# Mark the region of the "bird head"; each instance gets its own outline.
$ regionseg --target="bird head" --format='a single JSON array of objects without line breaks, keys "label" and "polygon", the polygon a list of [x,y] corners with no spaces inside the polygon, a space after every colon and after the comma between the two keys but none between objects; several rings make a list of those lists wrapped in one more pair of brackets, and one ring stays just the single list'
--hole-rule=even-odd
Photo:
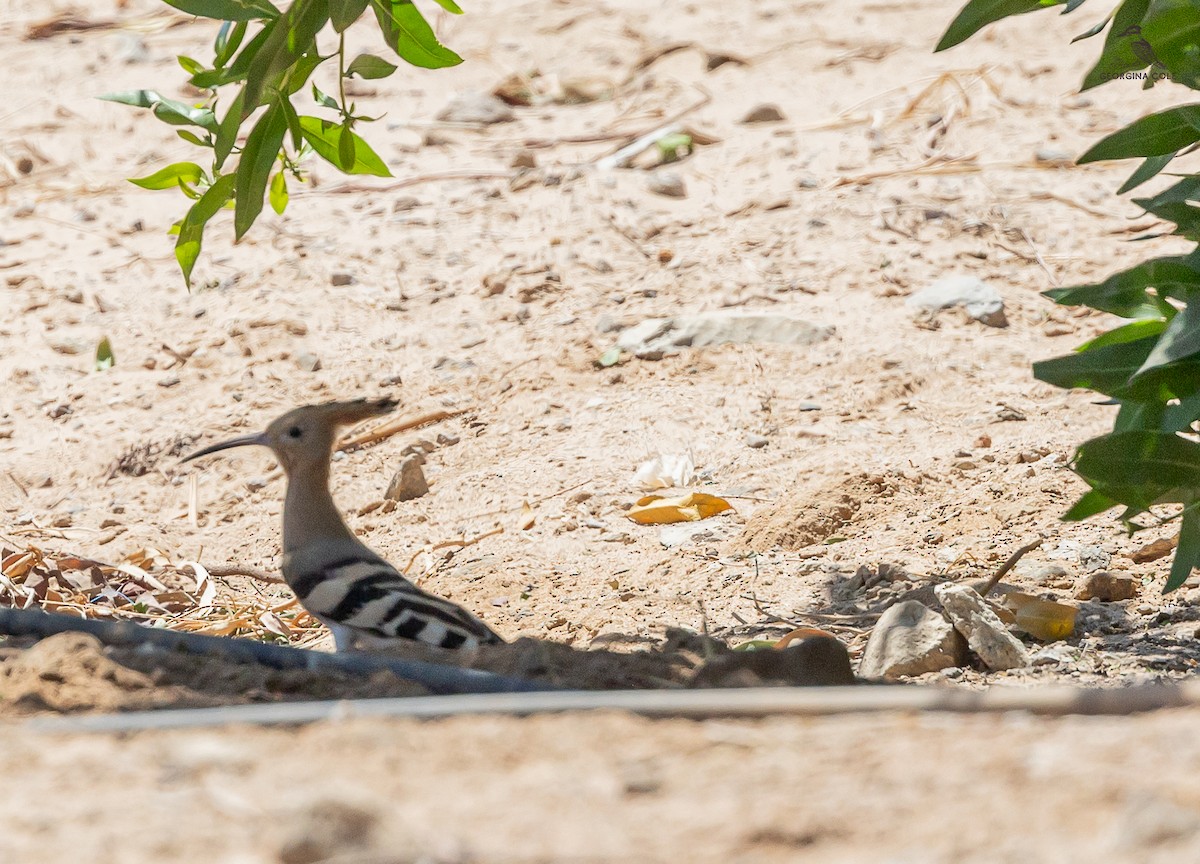
[{"label": "bird head", "polygon": [[332,402],[298,407],[277,418],[262,432],[238,437],[211,445],[187,456],[183,461],[190,461],[212,453],[240,446],[258,445],[270,448],[288,475],[307,466],[321,467],[328,464],[338,429],[343,426],[388,413],[398,404],[395,399],[383,398]]}]

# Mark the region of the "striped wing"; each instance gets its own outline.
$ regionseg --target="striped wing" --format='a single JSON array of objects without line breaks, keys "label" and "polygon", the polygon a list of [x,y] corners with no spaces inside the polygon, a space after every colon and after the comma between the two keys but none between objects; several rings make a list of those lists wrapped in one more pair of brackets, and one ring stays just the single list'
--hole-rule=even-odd
[{"label": "striped wing", "polygon": [[425,592],[415,586],[385,561],[348,558],[302,574],[285,574],[289,584],[306,610],[326,623],[335,623],[359,633],[377,637],[415,640],[442,648],[472,647],[502,641],[487,625],[458,605]]}]

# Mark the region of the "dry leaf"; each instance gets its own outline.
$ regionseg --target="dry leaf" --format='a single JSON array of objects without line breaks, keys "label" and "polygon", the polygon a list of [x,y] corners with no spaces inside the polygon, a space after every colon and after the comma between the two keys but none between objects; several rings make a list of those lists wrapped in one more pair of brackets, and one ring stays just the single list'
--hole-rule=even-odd
[{"label": "dry leaf", "polygon": [[293,632],[284,621],[277,615],[273,612],[268,610],[260,614],[259,619],[260,623],[270,632],[288,639],[292,638]]},{"label": "dry leaf", "polygon": [[198,608],[203,609],[208,609],[212,607],[216,597],[216,586],[207,569],[197,562],[185,561],[180,562],[180,566],[190,568],[195,576],[199,595]]},{"label": "dry leaf", "polygon": [[1003,597],[1005,605],[1015,613],[1015,626],[1042,641],[1055,641],[1069,637],[1073,632],[1078,609],[1074,606],[1048,601],[1022,592],[1007,592]]},{"label": "dry leaf", "polygon": [[519,524],[520,530],[529,530],[535,525],[536,518],[531,507],[528,502],[523,502],[521,510],[521,518]]},{"label": "dry leaf", "polygon": [[731,505],[724,499],[704,493],[689,493],[675,498],[667,498],[651,495],[639,499],[634,507],[627,512],[627,517],[640,524],[665,524],[688,521],[698,521],[731,509]]},{"label": "dry leaf", "polygon": [[637,470],[633,479],[638,488],[645,490],[685,486],[691,483],[695,475],[694,461],[690,454],[661,454],[641,464]]}]

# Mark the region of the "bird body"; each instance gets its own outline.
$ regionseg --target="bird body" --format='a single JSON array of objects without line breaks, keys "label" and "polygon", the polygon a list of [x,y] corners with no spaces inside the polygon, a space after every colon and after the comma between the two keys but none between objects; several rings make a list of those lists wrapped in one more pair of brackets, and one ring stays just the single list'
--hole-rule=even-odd
[{"label": "bird body", "polygon": [[265,433],[243,436],[213,445],[186,457],[184,462],[227,448],[250,445],[268,446],[276,455],[288,478],[283,514],[283,576],[306,610],[332,630],[337,651],[347,650],[360,640],[412,640],[443,648],[469,648],[502,641],[486,624],[458,605],[419,589],[354,535],[341,517],[329,489],[329,468],[337,427],[391,411],[396,403],[391,400],[358,400],[306,406],[294,409],[271,423]]}]

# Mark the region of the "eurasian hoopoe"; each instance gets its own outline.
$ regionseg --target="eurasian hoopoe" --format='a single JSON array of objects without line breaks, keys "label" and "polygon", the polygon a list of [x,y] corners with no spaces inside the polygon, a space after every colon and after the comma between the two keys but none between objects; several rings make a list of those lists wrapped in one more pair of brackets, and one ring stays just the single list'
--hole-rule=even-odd
[{"label": "eurasian hoopoe", "polygon": [[264,432],[243,436],[209,446],[184,458],[184,462],[230,448],[248,445],[269,446],[288,476],[283,515],[283,577],[306,610],[332,630],[337,651],[349,650],[357,637],[410,639],[444,648],[470,647],[503,641],[486,624],[458,605],[420,590],[355,536],[342,519],[329,490],[330,461],[338,427],[390,412],[397,403],[392,399],[356,400],[298,407],[273,421]]}]

